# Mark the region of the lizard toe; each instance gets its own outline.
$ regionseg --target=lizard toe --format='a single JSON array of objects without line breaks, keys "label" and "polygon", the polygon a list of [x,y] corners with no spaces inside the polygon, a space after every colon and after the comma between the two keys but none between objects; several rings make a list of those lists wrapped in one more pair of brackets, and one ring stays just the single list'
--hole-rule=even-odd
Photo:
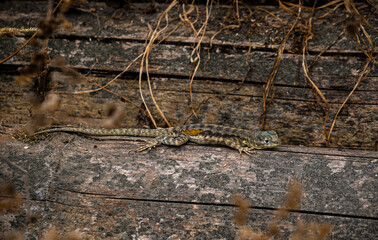
[{"label": "lizard toe", "polygon": [[246,148],[242,150],[246,153],[246,154],[251,155],[255,153],[254,149],[252,148]]}]

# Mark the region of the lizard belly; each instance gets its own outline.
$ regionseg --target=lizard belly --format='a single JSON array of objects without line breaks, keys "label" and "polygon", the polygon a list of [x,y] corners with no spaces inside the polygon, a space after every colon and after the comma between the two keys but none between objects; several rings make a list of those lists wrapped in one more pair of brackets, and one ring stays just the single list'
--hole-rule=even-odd
[{"label": "lizard belly", "polygon": [[220,136],[210,135],[197,135],[195,136],[190,136],[189,140],[192,142],[202,145],[225,145],[224,138]]}]

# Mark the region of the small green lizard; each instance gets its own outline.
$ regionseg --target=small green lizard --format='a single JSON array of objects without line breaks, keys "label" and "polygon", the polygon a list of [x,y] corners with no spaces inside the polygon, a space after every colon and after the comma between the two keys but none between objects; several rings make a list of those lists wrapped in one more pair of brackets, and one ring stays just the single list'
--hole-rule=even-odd
[{"label": "small green lizard", "polygon": [[173,146],[180,146],[184,144],[188,141],[203,145],[224,145],[236,149],[241,153],[252,154],[254,149],[263,149],[275,147],[281,144],[281,142],[276,132],[272,130],[255,132],[239,128],[208,124],[193,124],[191,125],[187,125],[168,128],[151,129],[131,128],[110,129],[70,127],[54,128],[38,132],[33,135],[37,135],[45,133],[60,132],[65,132],[88,135],[91,136],[124,136],[147,137],[153,137],[155,138],[149,141],[135,151],[143,151],[161,144]]}]

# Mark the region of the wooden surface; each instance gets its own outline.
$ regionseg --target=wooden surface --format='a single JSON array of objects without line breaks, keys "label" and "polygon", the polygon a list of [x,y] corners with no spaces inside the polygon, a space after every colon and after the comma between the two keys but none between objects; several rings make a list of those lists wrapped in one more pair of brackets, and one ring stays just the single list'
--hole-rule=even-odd
[{"label": "wooden surface", "polygon": [[[95,141],[67,134],[54,134],[51,139],[32,146],[20,142],[8,141],[1,145],[0,149],[8,160],[28,171],[31,199],[29,203],[33,213],[39,217],[38,224],[28,226],[28,231],[31,235],[40,233],[51,224],[60,229],[85,233],[89,239],[129,239],[133,238],[164,239],[176,236],[181,239],[195,238],[224,239],[234,239],[237,228],[234,223],[235,210],[232,199],[232,195],[240,195],[250,200],[253,208],[250,213],[248,225],[255,229],[265,231],[274,209],[283,203],[287,184],[293,179],[298,179],[303,185],[304,196],[302,200],[301,211],[296,213],[282,225],[286,233],[291,232],[295,221],[299,218],[305,221],[328,222],[335,226],[330,239],[373,239],[377,237],[377,162],[378,156],[375,152],[355,150],[332,150],[317,148],[293,147],[283,146],[273,150],[259,151],[251,156],[244,155],[240,156],[238,152],[229,148],[200,146],[191,144],[177,148],[162,146],[147,152],[139,153],[129,152],[139,146],[140,142],[120,140]],[[25,196],[22,173],[2,160],[1,165],[1,179],[5,178],[17,183],[19,191]],[[9,216],[2,216],[3,227],[15,228],[18,224],[22,225],[22,220]]]},{"label": "wooden surface", "polygon": [[[316,223],[329,222],[334,226],[330,239],[378,239],[377,152],[377,71],[375,66],[358,87],[339,115],[331,138],[330,147],[325,149],[324,114],[304,76],[300,43],[301,32],[299,27],[287,41],[281,64],[274,82],[276,95],[267,113],[265,129],[275,129],[282,139],[284,146],[271,150],[259,151],[252,156],[242,155],[232,149],[189,144],[178,148],[162,146],[147,152],[139,153],[129,152],[142,143],[118,138],[104,141],[97,141],[63,133],[55,134],[48,140],[32,145],[9,139],[0,138],[0,182],[12,182],[25,199],[20,208],[0,215],[0,230],[25,231],[28,239],[39,237],[52,225],[64,232],[75,231],[84,235],[86,239],[234,239],[239,228],[234,222],[236,210],[231,196],[240,195],[252,202],[248,225],[255,230],[265,231],[275,209],[283,203],[288,183],[295,178],[303,184],[303,197],[300,209],[283,222],[284,240],[294,229],[298,219]],[[188,123],[212,123],[257,130],[261,122],[263,91],[283,36],[281,22],[252,7],[253,16],[238,29],[228,29],[215,36],[210,49],[210,38],[223,26],[235,24],[230,18],[225,20],[228,8],[214,5],[201,49],[201,62],[192,87],[194,108],[198,107],[197,118],[193,116],[189,90],[189,76],[194,64],[190,62],[191,53],[198,39],[188,26],[184,25],[152,50],[149,57],[149,71],[154,95],[158,104],[172,125]],[[144,51],[149,23],[154,29],[158,17],[169,5],[158,4],[155,12],[143,14],[140,10],[149,8],[150,4],[138,4],[120,9],[115,9],[99,1],[76,5],[64,14],[73,27],[69,30],[58,29],[49,40],[47,52],[51,60],[61,54],[73,68],[101,85],[106,84]],[[61,100],[60,109],[51,117],[56,125],[76,125],[103,126],[106,117],[105,106],[109,103],[116,103],[126,112],[122,127],[139,127],[151,125],[137,107],[106,91],[76,94],[77,92],[96,89],[96,86],[84,80],[77,82],[63,76],[54,77],[52,93],[57,93]],[[330,118],[327,123],[328,130],[337,110],[355,85],[367,60],[366,56],[358,49],[356,41],[344,34],[317,62],[310,70],[310,77],[323,93],[330,105]],[[25,124],[31,120],[30,86],[20,86],[14,80],[30,62],[30,57],[36,49],[29,45],[0,67],[0,119],[2,124],[16,126]],[[0,27],[34,27],[47,13],[46,1],[1,1],[0,6]],[[344,7],[340,7],[326,18],[313,21],[314,37],[310,40],[306,58],[309,62],[335,40],[344,27],[348,17]],[[140,61],[107,88],[141,106],[138,82]],[[22,45],[31,35],[6,37],[0,39],[0,59],[4,59]],[[277,7],[263,6],[281,18],[287,33],[295,18]],[[154,105],[148,92],[148,87],[144,77],[142,82],[144,97],[160,127],[165,126]],[[377,26],[373,8],[363,4],[356,4],[359,10],[372,26]],[[166,34],[178,24],[182,6],[177,5],[169,12],[170,22]],[[24,226],[28,211],[38,217],[37,223]],[[205,5],[198,5],[201,17],[195,26],[198,31],[204,21]],[[322,15],[331,9],[325,8],[316,10],[316,16]],[[311,12],[303,10],[302,15],[308,22]],[[249,14],[247,8],[240,8],[241,17]],[[363,26],[371,35],[375,33],[368,25]],[[234,89],[247,77],[239,90]],[[261,24],[250,26],[264,17]],[[17,166],[23,168],[27,173],[21,173]],[[375,45],[378,39],[373,36],[372,40]],[[249,47],[251,51],[246,62]],[[0,200],[8,199],[0,195]]]}]

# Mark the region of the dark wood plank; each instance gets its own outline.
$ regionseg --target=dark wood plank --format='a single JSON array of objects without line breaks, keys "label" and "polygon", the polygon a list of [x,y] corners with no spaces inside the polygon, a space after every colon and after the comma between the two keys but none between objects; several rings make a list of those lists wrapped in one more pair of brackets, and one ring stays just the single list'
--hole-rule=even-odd
[{"label": "dark wood plank", "polygon": [[[187,123],[214,123],[256,130],[262,110],[262,99],[261,94],[263,86],[259,84],[252,84],[246,83],[239,91],[232,91],[237,85],[231,82],[201,80],[193,83],[193,96],[195,107],[208,98],[201,106],[197,112],[198,120],[193,115]],[[276,97],[268,112],[267,129],[275,129],[282,137],[284,143],[292,145],[319,146],[325,146],[325,140],[323,126],[324,113],[317,105],[312,93],[311,89],[282,86],[276,86]],[[331,147],[374,149],[376,138],[374,129],[375,115],[371,113],[377,108],[376,97],[372,96],[370,91],[357,91],[340,114],[331,139]],[[119,101],[117,97],[104,91],[87,94],[74,95],[65,93],[75,91],[94,89],[91,85],[83,83],[77,84],[70,84],[57,89],[62,102],[59,112],[66,117],[55,117],[55,124],[64,125],[73,123],[94,126],[101,126],[101,122],[105,117],[104,110],[106,103]],[[188,89],[189,83],[188,79],[172,78],[152,78],[154,96],[159,105],[164,111],[172,125],[181,125],[192,113]],[[0,100],[4,103],[0,106],[0,110],[3,114],[3,120],[9,123],[23,123],[29,120],[29,113],[28,88],[20,88],[13,80],[12,75],[4,75],[0,84],[3,94],[0,95]],[[142,103],[139,94],[138,82],[133,76],[119,81],[111,85],[109,89],[134,101],[139,107]],[[127,113],[123,123],[124,127],[138,127],[139,109],[127,102],[121,107]],[[334,100],[331,104],[331,120],[347,92],[334,90],[326,90],[325,94]],[[147,91],[145,91],[146,100],[154,115],[159,120],[158,114]],[[94,77],[95,81],[104,85],[110,79]],[[13,101],[8,101],[11,94]]]},{"label": "dark wood plank", "polygon": [[[94,70],[100,71],[104,73],[111,71],[120,72],[144,51],[144,43],[121,41],[117,40],[107,41],[95,41],[88,39],[58,39],[49,40],[50,56],[62,55],[66,57],[70,65],[87,71],[94,66]],[[245,59],[248,50],[231,50],[220,47],[207,51],[203,51],[201,55],[201,63],[196,74],[196,82],[204,79],[230,81],[241,81],[245,78],[249,66],[251,70],[245,82],[265,84],[271,72],[276,54],[271,52],[263,51],[254,51],[249,58],[247,66]],[[327,89],[350,91],[354,86],[362,69],[366,62],[366,58],[362,56],[326,56],[319,59],[311,70],[310,75],[318,87],[322,90],[329,90]],[[190,61],[190,53],[194,47],[166,44],[160,44],[151,51],[149,62],[149,73],[153,76],[164,76],[188,78],[193,65]],[[290,54],[284,54],[275,82],[278,85],[301,87],[307,86],[302,68],[302,55]],[[5,47],[0,50],[0,57],[4,58],[27,39],[16,41],[8,38],[0,40]],[[359,89],[374,91],[378,89],[377,81],[374,81],[373,76],[377,75],[377,71],[374,67],[369,78],[363,81]],[[27,57],[15,56],[6,63],[27,65],[29,61]],[[139,71],[140,64],[134,64],[130,70],[133,75]],[[315,56],[309,56],[307,60],[308,65]],[[24,51],[33,50],[28,47]]]},{"label": "dark wood plank", "polygon": [[[68,31],[60,29],[56,35],[60,35],[72,37],[90,37],[94,39],[123,39],[129,41],[135,41],[144,42],[149,30],[146,23],[154,27],[159,16],[168,6],[167,4],[156,4],[156,11],[143,14],[135,8],[146,9],[152,4],[141,3],[143,4],[134,3],[132,7],[125,6],[122,10],[109,7],[103,2],[90,2],[80,6],[76,5],[69,11],[65,15],[71,23],[74,28]],[[266,17],[267,13],[251,7],[253,14],[249,21],[242,23],[242,27],[237,29],[229,29],[221,32],[213,39],[213,46],[227,46],[231,48],[237,47],[245,49],[249,47],[248,33],[253,22],[258,21],[262,18],[267,17],[252,29],[251,39],[254,49],[276,50],[283,36],[281,23],[272,16]],[[13,4],[8,1],[1,3],[0,20],[5,26],[14,27],[35,27],[40,19],[46,16],[47,7],[44,1],[23,1],[23,4]],[[338,35],[345,27],[347,10],[343,7],[339,8],[325,18],[312,20],[314,34],[313,39],[309,43],[311,52],[318,52],[323,50],[336,39]],[[236,20],[232,21],[230,16],[225,23],[224,18],[229,10],[230,6],[222,5],[214,5],[212,10],[203,45],[209,44],[211,37],[224,26],[237,24]],[[183,26],[170,36],[166,41],[182,45],[192,45],[196,40],[192,30],[187,26]],[[359,54],[360,52],[355,43],[344,37],[331,48],[329,52],[339,54],[346,53]],[[296,18],[277,7],[267,6],[261,7],[273,13],[282,20],[287,32]],[[363,3],[355,3],[360,12],[369,22],[374,27],[377,23],[373,8]],[[179,21],[178,14],[182,12],[182,5],[178,4],[169,12],[170,21],[167,32],[175,28]],[[195,26],[202,24],[205,19],[205,5],[197,4],[200,19]],[[317,9],[313,18],[318,17],[328,12],[329,8]],[[244,7],[240,5],[240,18],[246,17],[250,12]],[[312,11],[302,9],[302,15],[305,20],[312,16]],[[291,39],[286,48],[295,52],[297,47]],[[365,26],[367,31],[373,30],[369,26]],[[186,5],[186,11],[190,7]],[[161,25],[165,26],[164,20]]]}]

